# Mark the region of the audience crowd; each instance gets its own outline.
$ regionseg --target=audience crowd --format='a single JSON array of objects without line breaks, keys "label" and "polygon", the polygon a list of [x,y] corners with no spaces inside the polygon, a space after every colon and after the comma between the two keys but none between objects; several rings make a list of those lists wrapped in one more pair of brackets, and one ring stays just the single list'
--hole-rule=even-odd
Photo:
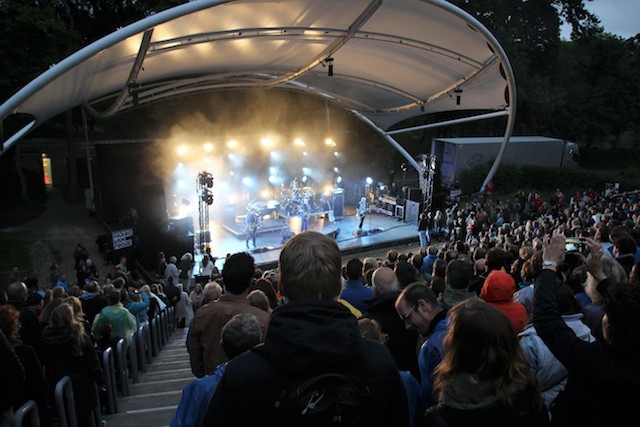
[{"label": "audience crowd", "polygon": [[637,192],[602,195],[590,190],[567,197],[558,189],[547,202],[537,193],[518,193],[510,200],[448,201],[422,224],[420,245],[414,253],[389,250],[384,258],[352,258],[342,265],[336,242],[320,233],[303,232],[286,241],[277,269],[262,271],[247,252],[227,256],[221,270],[214,266],[216,259],[207,256],[197,277],[192,256],[158,255],[157,279],[148,283],[122,260],[112,273],[99,272],[82,245],[75,250],[76,282],[52,266],[49,285],[12,275],[0,308],[3,369],[19,365],[8,374],[15,391],[1,409],[3,416],[32,398],[39,406],[42,426],[53,424],[52,389],[63,375],[72,377],[79,425],[90,425],[89,412],[99,400],[104,381],[97,355],[169,306],[175,306],[179,327],[189,328],[187,346],[195,381],[186,388],[172,425],[251,425],[261,420],[274,421],[280,396],[294,378],[324,371],[348,372],[361,379],[375,401],[371,425],[453,426],[472,425],[634,425],[635,405],[640,399],[640,197]]}]

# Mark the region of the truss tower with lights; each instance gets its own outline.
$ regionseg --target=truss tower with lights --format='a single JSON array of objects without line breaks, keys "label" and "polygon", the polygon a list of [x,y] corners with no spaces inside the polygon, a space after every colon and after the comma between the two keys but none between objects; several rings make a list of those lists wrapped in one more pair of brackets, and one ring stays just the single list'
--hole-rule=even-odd
[{"label": "truss tower with lights", "polygon": [[211,189],[213,186],[213,175],[205,171],[203,171],[198,174],[197,183],[197,191],[199,203],[199,225],[197,247],[202,250],[211,242],[209,218],[209,207],[213,202],[214,197]]}]

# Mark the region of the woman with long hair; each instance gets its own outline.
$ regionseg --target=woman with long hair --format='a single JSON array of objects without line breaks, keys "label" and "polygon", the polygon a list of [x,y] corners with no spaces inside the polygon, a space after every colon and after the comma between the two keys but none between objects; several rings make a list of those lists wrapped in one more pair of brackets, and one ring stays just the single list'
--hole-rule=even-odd
[{"label": "woman with long hair", "polygon": [[445,353],[443,360],[434,371],[434,390],[438,403],[427,411],[424,422],[428,426],[544,426],[549,424],[546,410],[536,386],[535,379],[517,341],[512,322],[500,311],[482,300],[466,300],[453,307],[449,312],[449,329],[444,339],[443,346]]},{"label": "woman with long hair", "polygon": [[50,396],[52,397],[56,385],[59,380],[68,375],[71,379],[75,400],[76,414],[79,426],[87,426],[92,424],[91,412],[98,404],[98,397],[94,384],[103,385],[104,381],[103,374],[97,356],[90,338],[85,332],[83,325],[74,314],[72,306],[67,303],[63,303],[53,311],[49,324],[43,331],[41,348],[42,360],[50,390]]}]

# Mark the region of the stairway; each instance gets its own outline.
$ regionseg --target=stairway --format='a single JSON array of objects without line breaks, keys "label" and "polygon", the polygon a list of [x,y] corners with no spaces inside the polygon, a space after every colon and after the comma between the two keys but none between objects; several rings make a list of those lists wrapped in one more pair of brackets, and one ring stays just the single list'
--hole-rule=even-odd
[{"label": "stairway", "polygon": [[181,397],[183,388],[196,378],[191,373],[188,353],[185,344],[185,340],[187,329],[176,329],[166,344],[153,359],[146,372],[140,374],[139,382],[135,384],[130,384],[130,395],[126,397],[118,397],[118,413],[113,415],[102,415],[108,427],[151,427],[168,426],[174,416]]}]

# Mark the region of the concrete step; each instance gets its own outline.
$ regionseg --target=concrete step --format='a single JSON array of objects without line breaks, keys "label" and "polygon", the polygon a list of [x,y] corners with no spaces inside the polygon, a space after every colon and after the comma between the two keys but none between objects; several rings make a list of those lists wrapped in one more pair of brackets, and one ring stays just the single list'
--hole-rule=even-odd
[{"label": "concrete step", "polygon": [[135,410],[148,409],[172,406],[178,406],[182,393],[182,389],[179,390],[175,390],[143,394],[121,398],[118,399],[118,408],[120,412],[123,412]]},{"label": "concrete step", "polygon": [[186,385],[196,379],[194,376],[190,375],[191,376],[172,379],[168,379],[164,378],[160,380],[140,382],[136,384],[130,384],[130,394],[133,396],[158,392],[181,390],[183,390]]},{"label": "concrete step", "polygon": [[154,363],[148,366],[148,373],[163,371],[170,371],[178,369],[190,368],[190,363],[187,357],[186,360],[174,361],[164,361],[166,362],[158,361],[159,362],[154,361]]},{"label": "concrete step", "polygon": [[185,351],[182,352],[169,354],[160,353],[157,357],[153,358],[152,363],[153,364],[159,363],[163,363],[189,360],[189,354]]},{"label": "concrete step", "polygon": [[112,415],[104,415],[103,418],[107,423],[107,427],[141,427],[168,426],[175,415],[177,406],[168,406],[166,407],[162,407],[147,409],[127,411]]},{"label": "concrete step", "polygon": [[169,380],[183,378],[193,378],[193,375],[189,366],[186,368],[174,369],[167,371],[158,371],[148,372],[140,375],[140,383],[151,382],[156,381]]}]

